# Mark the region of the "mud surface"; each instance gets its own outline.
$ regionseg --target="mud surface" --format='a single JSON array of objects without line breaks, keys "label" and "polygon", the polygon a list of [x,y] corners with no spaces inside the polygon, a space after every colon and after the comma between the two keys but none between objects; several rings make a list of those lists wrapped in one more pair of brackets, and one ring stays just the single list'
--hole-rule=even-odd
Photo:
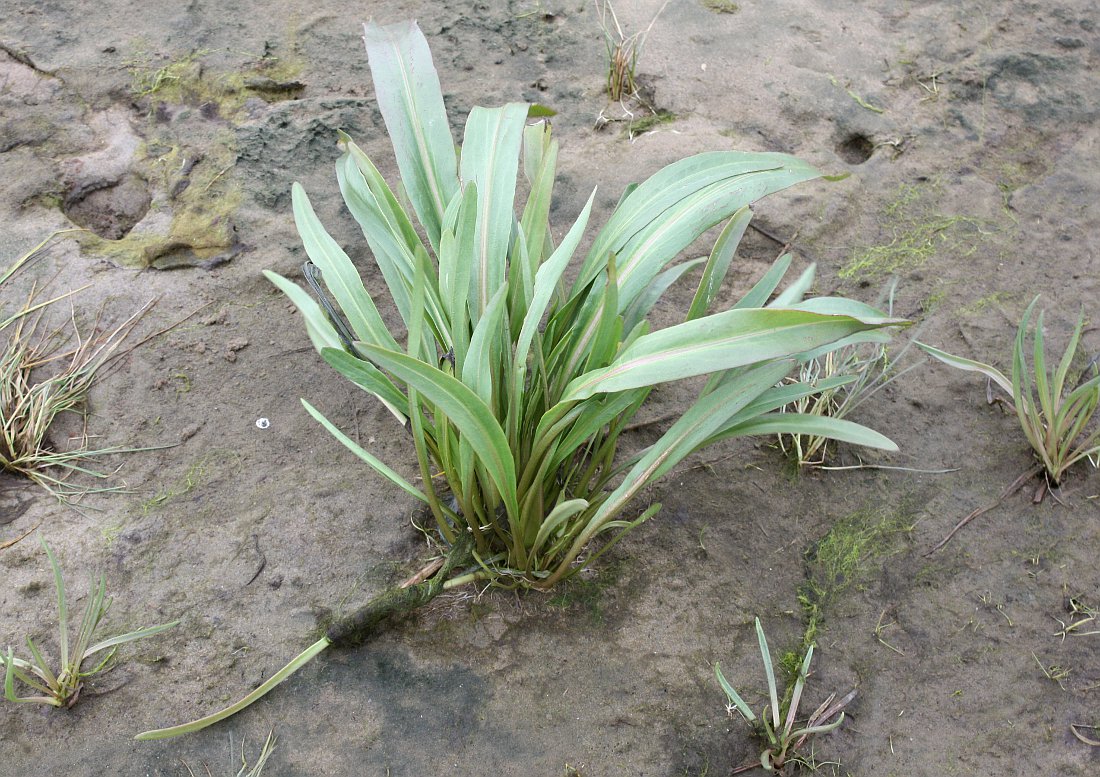
[{"label": "mud surface", "polygon": [[[37,278],[60,290],[90,285],[75,298],[79,321],[119,322],[151,297],[160,299],[141,332],[169,329],[127,355],[91,394],[89,428],[98,446],[171,446],[105,460],[127,492],[87,496],[76,510],[0,475],[0,543],[38,527],[61,557],[76,608],[100,568],[115,598],[106,629],[181,619],[171,633],[128,647],[72,711],[0,705],[0,773],[34,775],[237,773],[242,741],[252,758],[270,729],[280,738],[266,775],[724,775],[757,755],[744,723],[727,718],[712,663],[758,704],[765,690],[751,622],[760,615],[778,652],[796,646],[805,624],[800,594],[826,589],[807,710],[831,692],[860,688],[845,725],[812,751],[825,775],[1100,774],[1100,751],[1073,738],[1070,723],[1100,725],[1100,635],[1058,637],[1071,598],[1100,607],[1100,477],[1086,463],[1069,478],[1057,499],[1034,504],[1035,481],[960,532],[941,553],[924,555],[965,514],[996,499],[1033,461],[1013,416],[986,402],[984,380],[928,363],[863,405],[855,418],[893,437],[902,453],[887,457],[842,448],[833,461],[952,472],[931,474],[895,469],[792,472],[770,440],[724,445],[696,454],[647,495],[665,506],[577,583],[548,595],[469,591],[448,597],[356,652],[327,654],[244,715],[185,739],[136,744],[134,733],[207,714],[262,681],[308,643],[325,611],[349,607],[419,568],[427,552],[406,498],[368,471],[305,415],[303,396],[410,478],[415,457],[386,412],[322,365],[290,305],[259,274],[269,268],[296,278],[303,256],[289,214],[289,182],[302,181],[325,223],[362,267],[370,290],[383,285],[335,186],[336,130],[349,132],[392,178],[394,173],[359,37],[360,13],[384,22],[417,17],[431,44],[456,129],[472,106],[522,99],[552,105],[561,149],[553,224],[563,230],[597,183],[598,224],[628,184],[687,154],[713,149],[785,150],[848,179],[811,184],[760,203],[755,223],[819,266],[818,293],[837,290],[872,302],[891,273],[901,278],[897,311],[919,322],[921,339],[1006,368],[1016,321],[1040,291],[1049,340],[1061,349],[1082,306],[1093,322],[1100,311],[1099,9],[1095,2],[721,3],[672,0],[651,29],[637,69],[645,105],[607,103],[603,38],[591,3],[520,0],[504,3],[379,2],[352,12],[336,2],[129,3],[106,0],[93,12],[75,2],[0,5],[0,250],[5,266],[53,230],[84,225],[90,233],[64,236],[17,280],[5,305]],[[0,640],[18,647],[29,634],[56,656],[55,616],[47,563],[32,536],[0,551]],[[731,276],[733,292],[748,288],[781,248],[774,239],[750,231]],[[645,0],[618,8],[625,32],[645,30],[661,2]],[[685,390],[663,386],[642,419],[684,407]],[[829,553],[855,538],[854,563],[838,572]],[[687,286],[661,304],[669,320],[691,300]],[[1084,336],[1089,354],[1100,351],[1095,327]],[[665,120],[631,127],[654,110]],[[636,433],[643,445],[661,426]]]}]

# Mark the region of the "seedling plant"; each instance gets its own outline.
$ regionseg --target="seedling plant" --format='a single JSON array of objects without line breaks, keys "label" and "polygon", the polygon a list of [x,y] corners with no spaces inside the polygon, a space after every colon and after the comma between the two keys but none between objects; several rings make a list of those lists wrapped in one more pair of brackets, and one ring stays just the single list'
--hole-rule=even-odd
[{"label": "seedling plant", "polygon": [[629,35],[625,34],[610,0],[595,0],[596,14],[604,36],[608,60],[608,69],[606,83],[606,91],[611,100],[620,101],[637,95],[636,73],[638,58],[647,36],[667,4],[667,0],[656,13],[645,30]]},{"label": "seedling plant", "polygon": [[[304,273],[317,298],[283,276],[266,275],[298,307],[314,345],[328,364],[381,402],[410,436],[420,478],[415,482],[381,461],[303,399],[306,410],[347,448],[429,511],[446,558],[431,578],[385,592],[355,613],[334,623],[324,636],[242,701],[198,722],[138,735],[151,739],[195,730],[243,709],[329,646],[360,644],[381,620],[420,606],[444,589],[476,581],[502,587],[549,589],[597,559],[626,533],[658,512],[659,503],[632,513],[630,506],[642,491],[696,450],[723,440],[754,434],[814,433],[894,451],[886,437],[846,420],[780,412],[781,407],[821,388],[783,381],[801,363],[846,343],[886,340],[884,328],[906,323],[865,304],[841,298],[802,299],[814,280],[812,266],[773,298],[792,260],[785,254],[743,298],[723,312],[710,312],[758,198],[821,175],[808,164],[784,154],[707,153],[675,162],[626,192],[576,269],[566,272],[589,223],[595,192],[558,243],[548,223],[558,147],[547,122],[528,123],[528,104],[471,109],[458,156],[426,40],[414,23],[365,27],[365,40],[380,107],[394,148],[403,188],[419,227],[367,155],[346,136],[336,174],[346,205],[359,223],[404,327],[390,332],[349,257],[319,222],[302,187],[291,190],[295,220],[310,260]],[[703,375],[696,401],[651,445],[624,457],[617,456],[619,439],[656,384]],[[684,321],[653,332],[647,316],[666,289],[692,269],[703,271]],[[725,223],[709,256],[674,264],[674,259],[707,229]],[[517,218],[515,202],[521,160],[529,194]]]},{"label": "seedling plant", "polygon": [[[67,598],[60,565],[45,540],[39,537],[54,576],[59,625],[58,638],[61,663],[59,670],[52,669],[33,639],[27,636],[26,643],[31,659],[16,658],[10,645],[6,653],[0,655],[5,670],[4,691],[6,700],[17,703],[40,703],[56,707],[71,708],[79,699],[86,680],[109,669],[119,646],[160,633],[176,625],[178,621],[140,629],[91,644],[102,618],[107,614],[112,600],[106,597],[106,579],[101,575],[82,614],[75,641],[70,642]],[[15,687],[16,680],[40,695],[18,696]],[[85,668],[84,663],[98,654],[103,654],[99,660]]]},{"label": "seedling plant", "polygon": [[1084,325],[1084,312],[1080,315],[1066,348],[1056,367],[1048,371],[1043,336],[1044,311],[1039,312],[1033,337],[1032,364],[1027,363],[1027,334],[1038,297],[1027,307],[1018,329],[1013,352],[1011,380],[993,366],[952,355],[922,343],[917,345],[937,359],[957,368],[982,374],[1011,396],[1014,408],[1024,433],[1050,486],[1059,486],[1070,467],[1083,460],[1090,460],[1095,466],[1100,455],[1100,426],[1089,425],[1100,401],[1100,364],[1093,358],[1083,370],[1074,371],[1073,366]]},{"label": "seedling plant", "polygon": [[794,685],[780,697],[769,647],[760,620],[756,617],[755,626],[769,691],[769,702],[758,717],[723,675],[719,664],[715,663],[715,675],[728,700],[727,711],[731,714],[735,710],[749,723],[755,734],[764,744],[758,764],[754,762],[735,769],[732,773],[747,771],[759,766],[768,772],[782,773],[787,764],[801,761],[797,751],[810,737],[835,730],[844,720],[843,709],[856,697],[855,689],[837,702],[833,693],[815,710],[803,724],[798,724],[798,711],[814,650],[813,643],[808,646],[797,669]]},{"label": "seedling plant", "polygon": [[[902,369],[898,367],[912,343],[910,339],[895,356],[888,355],[887,344],[880,342],[864,342],[848,344],[802,363],[796,376],[786,378],[788,382],[823,387],[818,392],[801,397],[784,408],[782,412],[792,412],[843,419],[879,391],[918,365],[910,365]],[[777,435],[781,450],[800,467],[823,467],[827,462],[829,436],[823,435],[794,433]],[[892,315],[896,282],[890,286],[886,295],[886,311]],[[839,383],[837,379],[848,379]]]}]

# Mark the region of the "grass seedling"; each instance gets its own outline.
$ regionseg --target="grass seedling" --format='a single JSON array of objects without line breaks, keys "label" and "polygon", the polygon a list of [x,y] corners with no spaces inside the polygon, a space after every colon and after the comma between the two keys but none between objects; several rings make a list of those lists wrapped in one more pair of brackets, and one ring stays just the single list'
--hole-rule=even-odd
[{"label": "grass seedling", "polygon": [[1066,620],[1055,618],[1063,628],[1053,636],[1060,636],[1064,640],[1068,636],[1087,636],[1100,634],[1100,622],[1098,622],[1098,610],[1079,597],[1069,596],[1066,600],[1066,610],[1069,616]]},{"label": "grass seedling", "polygon": [[[273,752],[278,740],[271,730],[255,763],[251,767],[247,762],[244,751],[244,741],[241,745],[241,767],[234,777],[261,777],[268,760]],[[186,762],[181,762],[187,770],[189,777],[198,777]],[[206,772],[207,777],[212,777],[208,766]]]},{"label": "grass seedling", "polygon": [[1089,426],[1100,400],[1100,365],[1095,357],[1082,369],[1072,370],[1085,320],[1082,312],[1058,365],[1051,370],[1047,370],[1043,331],[1044,312],[1039,312],[1033,337],[1032,364],[1027,363],[1027,334],[1038,297],[1027,307],[1018,329],[1013,352],[1011,380],[993,366],[952,355],[924,344],[917,345],[937,359],[957,368],[981,373],[1011,396],[1021,426],[1051,487],[1060,485],[1068,469],[1081,460],[1088,460],[1095,464],[1100,455],[1100,427]]},{"label": "grass seedling", "polygon": [[[755,734],[764,744],[758,765],[768,772],[782,773],[786,765],[800,760],[797,753],[800,747],[812,736],[829,732],[839,727],[844,718],[843,709],[855,698],[856,690],[852,691],[839,701],[835,701],[835,694],[831,694],[802,724],[798,724],[798,712],[814,649],[812,644],[808,646],[798,668],[794,684],[780,699],[770,651],[759,617],[755,625],[769,691],[769,702],[758,717],[723,675],[719,664],[715,663],[715,675],[728,700],[727,712],[731,714],[735,710],[749,723]],[[756,767],[758,763],[754,762],[736,769],[731,773],[739,773]]]},{"label": "grass seedling", "polygon": [[1033,657],[1044,675],[1047,679],[1057,684],[1061,690],[1065,691],[1067,690],[1065,682],[1069,677],[1071,673],[1071,669],[1056,664],[1044,665],[1041,659],[1033,652]]},{"label": "grass seedling", "polygon": [[[911,340],[892,358],[887,354],[886,336],[883,332],[882,340],[849,344],[802,363],[797,377],[787,378],[788,382],[818,387],[817,393],[801,397],[782,409],[786,412],[843,419],[875,394],[916,366],[912,365],[900,370],[896,369],[911,345]],[[826,462],[830,437],[823,435],[794,433],[778,435],[780,448],[798,467],[823,467]],[[890,286],[886,295],[886,311],[892,315],[896,282]]]},{"label": "grass seedling", "polygon": [[[68,604],[60,565],[45,540],[40,537],[41,544],[46,553],[53,573],[59,622],[59,650],[62,662],[58,671],[51,669],[35,642],[28,636],[26,642],[32,660],[17,659],[10,645],[6,654],[0,654],[5,670],[4,692],[6,700],[17,703],[41,703],[56,707],[70,708],[78,701],[86,679],[109,669],[119,646],[154,635],[177,625],[178,621],[141,629],[91,644],[102,618],[107,614],[112,600],[106,598],[106,579],[101,575],[84,610],[75,640],[70,642],[68,618]],[[40,694],[32,696],[17,696],[15,688],[16,680]],[[86,669],[83,664],[97,654],[103,654],[99,662]]]},{"label": "grass seedling", "polygon": [[[150,302],[113,330],[100,332],[97,319],[90,336],[82,336],[71,308],[67,326],[48,332],[40,332],[46,308],[59,301],[71,298],[79,289],[42,301],[37,286],[33,286],[28,296],[14,311],[0,311],[0,335],[6,335],[0,358],[0,469],[23,476],[43,487],[61,501],[72,501],[93,490],[114,490],[113,488],[93,489],[73,484],[68,478],[76,473],[104,480],[110,475],[91,468],[87,463],[95,456],[132,449],[91,450],[86,429],[82,432],[76,445],[59,451],[49,440],[50,429],[61,415],[68,412],[83,413],[88,392],[102,371],[124,352],[119,349],[136,324],[152,306]],[[50,242],[52,235],[0,274],[0,288]]]},{"label": "grass seedling", "polygon": [[[403,326],[391,333],[351,260],[319,222],[302,187],[292,187],[293,212],[310,261],[303,270],[316,298],[286,277],[266,275],[301,311],[310,337],[324,361],[381,402],[408,433],[420,478],[415,484],[353,440],[306,401],[305,409],[357,457],[430,511],[447,560],[432,577],[384,593],[330,628],[325,636],[240,703],[194,723],[139,735],[151,739],[196,730],[245,707],[327,647],[360,645],[382,620],[422,605],[444,589],[477,581],[501,587],[549,589],[597,559],[625,534],[658,512],[659,504],[632,511],[634,498],[693,452],[718,441],[746,435],[808,432],[892,450],[897,446],[876,432],[845,420],[777,411],[814,388],[798,383],[778,385],[804,361],[903,322],[865,304],[841,298],[802,299],[815,278],[812,266],[773,298],[792,259],[785,254],[732,309],[709,312],[758,198],[820,175],[804,162],[783,154],[708,153],[675,162],[625,194],[577,267],[566,273],[590,218],[595,193],[556,246],[548,223],[558,147],[546,122],[529,123],[528,104],[471,109],[458,157],[427,43],[415,24],[368,25],[364,36],[380,106],[394,146],[412,216],[364,152],[346,136],[336,175],[346,203],[362,228]],[[619,441],[655,384],[703,375],[695,401],[651,444],[626,457],[617,456]],[[652,332],[648,314],[666,290],[693,267],[703,271],[684,322]],[[676,257],[709,228],[726,222],[709,257],[675,263]],[[527,199],[517,215],[516,178],[527,177]]]},{"label": "grass seedling", "polygon": [[606,92],[611,100],[617,102],[636,96],[638,92],[636,78],[637,63],[646,39],[649,33],[667,4],[667,0],[656,13],[645,30],[626,36],[623,30],[610,0],[594,0],[599,24],[604,36],[608,59],[608,68],[606,80]]}]

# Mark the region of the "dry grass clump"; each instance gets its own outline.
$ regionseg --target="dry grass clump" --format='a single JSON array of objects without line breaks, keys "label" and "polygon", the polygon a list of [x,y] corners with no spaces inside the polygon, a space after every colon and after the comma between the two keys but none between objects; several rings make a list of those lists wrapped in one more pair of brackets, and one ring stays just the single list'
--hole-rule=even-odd
[{"label": "dry grass clump", "polygon": [[[63,449],[51,441],[50,429],[61,415],[70,411],[84,416],[88,391],[109,364],[130,349],[124,351],[119,348],[154,302],[150,301],[114,329],[102,329],[97,315],[88,334],[80,332],[71,298],[85,287],[44,299],[43,288],[36,283],[16,309],[0,311],[0,469],[33,480],[62,501],[71,501],[91,491],[110,490],[114,487],[92,488],[69,481],[77,473],[105,480],[109,475],[88,466],[93,457],[121,449],[92,449],[85,422],[75,442]],[[61,232],[56,232],[18,259],[0,277],[0,290]],[[71,311],[62,324],[51,329],[45,315],[52,305],[68,299]]]}]

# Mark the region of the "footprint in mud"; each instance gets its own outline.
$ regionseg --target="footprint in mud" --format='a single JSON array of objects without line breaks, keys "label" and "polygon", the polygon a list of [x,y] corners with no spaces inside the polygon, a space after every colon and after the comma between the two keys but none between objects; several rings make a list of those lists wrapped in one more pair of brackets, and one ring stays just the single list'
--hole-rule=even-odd
[{"label": "footprint in mud", "polygon": [[128,173],[120,179],[79,195],[65,197],[61,209],[72,222],[110,240],[118,240],[125,236],[147,213],[152,199],[143,178],[133,173]]},{"label": "footprint in mud", "polygon": [[145,179],[131,169],[141,141],[133,130],[125,113],[117,108],[93,116],[89,126],[100,147],[95,151],[64,161],[61,165],[61,181],[65,192],[61,208],[70,220],[104,238],[117,240],[125,236],[148,212],[152,200]]}]

